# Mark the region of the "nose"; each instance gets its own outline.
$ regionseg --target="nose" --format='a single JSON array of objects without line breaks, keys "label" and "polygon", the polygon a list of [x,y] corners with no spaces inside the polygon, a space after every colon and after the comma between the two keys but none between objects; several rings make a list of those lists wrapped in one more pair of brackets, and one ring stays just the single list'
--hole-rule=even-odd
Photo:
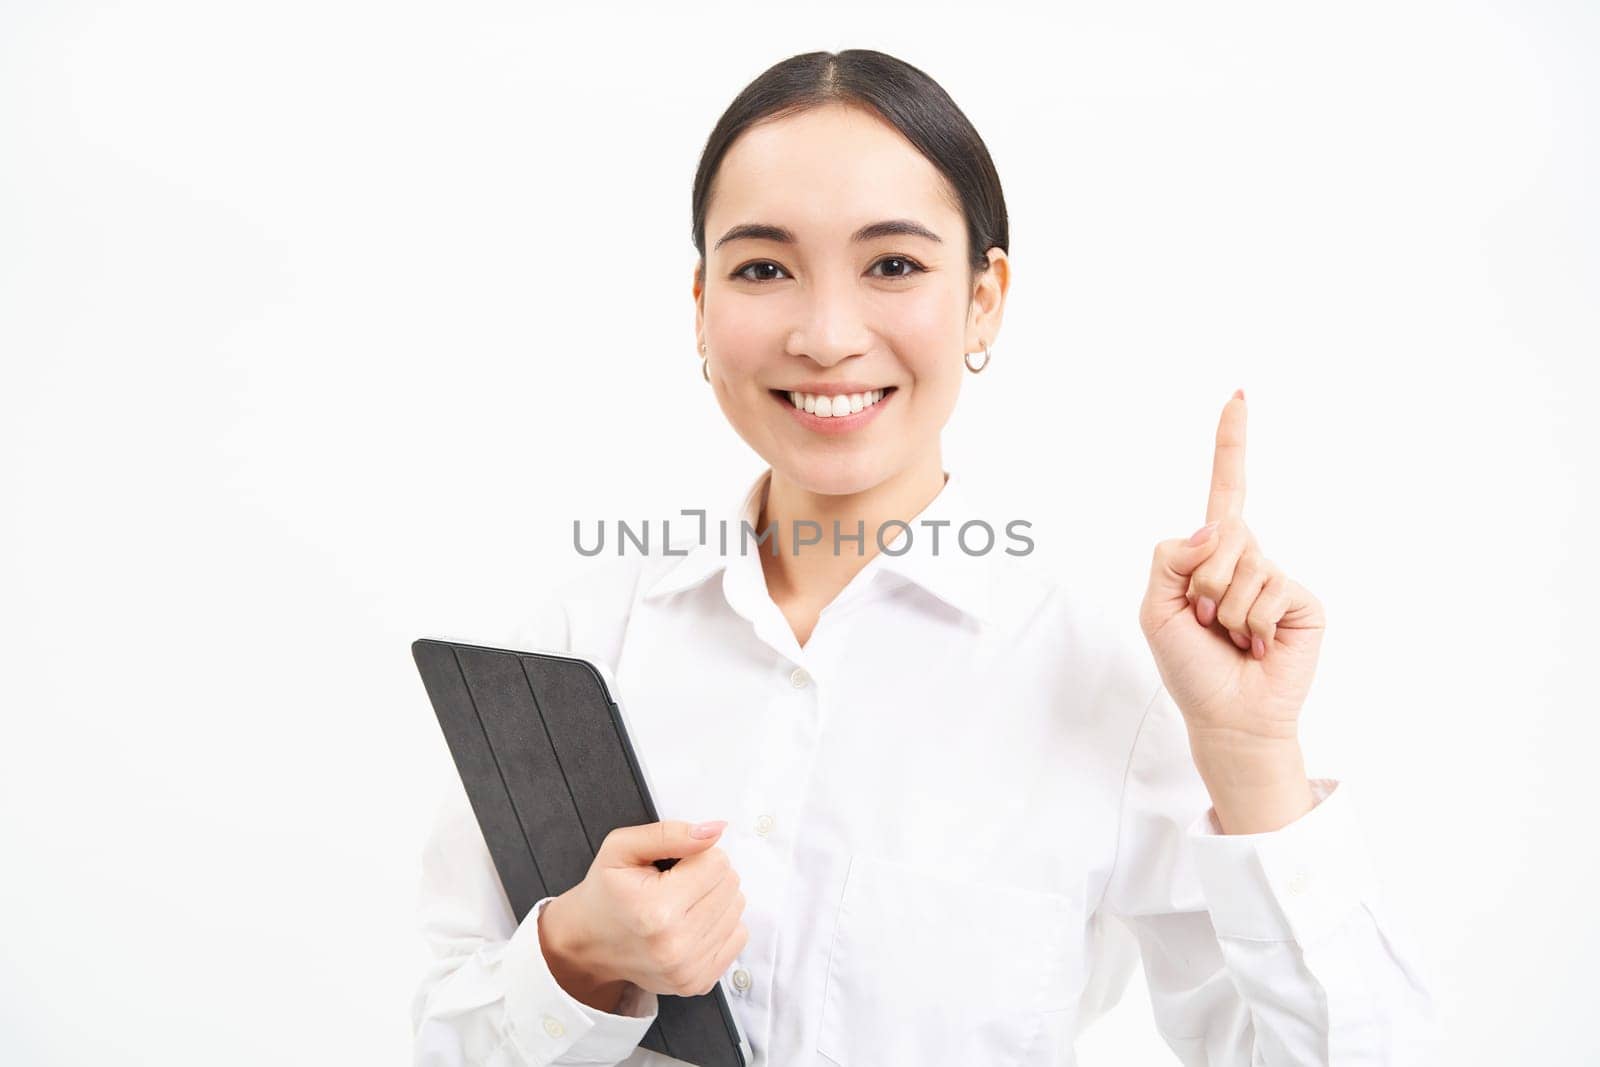
[{"label": "nose", "polygon": [[791,333],[788,346],[790,354],[808,357],[821,366],[830,367],[850,357],[864,353],[870,344],[859,290],[846,271],[838,274],[831,272],[804,291],[806,303],[801,312],[802,325]]}]

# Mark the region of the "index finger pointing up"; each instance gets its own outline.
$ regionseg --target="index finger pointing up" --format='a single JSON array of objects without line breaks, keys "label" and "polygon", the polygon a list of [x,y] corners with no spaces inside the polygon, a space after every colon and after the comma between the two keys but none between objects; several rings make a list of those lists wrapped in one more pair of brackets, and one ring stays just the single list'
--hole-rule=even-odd
[{"label": "index finger pointing up", "polygon": [[1241,517],[1245,492],[1245,465],[1246,413],[1243,390],[1235,392],[1223,409],[1217,432],[1212,478],[1206,516],[1207,523],[1227,517]]}]

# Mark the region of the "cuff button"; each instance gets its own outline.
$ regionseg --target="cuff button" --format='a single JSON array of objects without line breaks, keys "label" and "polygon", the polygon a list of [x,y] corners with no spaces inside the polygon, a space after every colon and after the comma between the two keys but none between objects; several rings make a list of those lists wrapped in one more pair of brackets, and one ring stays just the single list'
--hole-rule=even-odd
[{"label": "cuff button", "polygon": [[546,1033],[551,1037],[558,1038],[564,1035],[565,1029],[564,1025],[559,1020],[552,1016],[546,1015],[543,1019],[543,1027]]}]

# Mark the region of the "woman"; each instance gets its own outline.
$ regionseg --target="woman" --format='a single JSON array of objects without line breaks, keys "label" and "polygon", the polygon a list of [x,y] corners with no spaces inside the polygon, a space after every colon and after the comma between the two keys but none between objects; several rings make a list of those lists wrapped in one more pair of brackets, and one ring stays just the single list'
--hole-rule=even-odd
[{"label": "woman", "polygon": [[[677,1062],[637,1046],[663,993],[696,995],[721,983],[758,1064],[1071,1064],[1074,1034],[1115,1000],[1140,953],[1162,1035],[1185,1064],[1402,1063],[1428,1003],[1383,919],[1349,808],[1348,788],[1307,777],[1295,729],[1322,642],[1322,606],[1266,557],[1243,521],[1245,401],[1239,392],[1223,407],[1205,527],[1157,545],[1139,620],[1145,641],[1128,640],[1133,606],[1109,608],[1009,552],[973,550],[961,481],[943,470],[939,439],[965,375],[986,367],[1009,285],[1007,220],[1000,184],[984,145],[953,101],[923,72],[875,51],[800,54],[767,70],[736,99],[710,136],[693,188],[696,322],[703,373],[726,418],[768,465],[740,502],[687,554],[628,555],[563,588],[558,608],[519,637],[519,647],[567,651],[605,663],[615,678],[665,822],[612,832],[582,883],[514,921],[464,797],[447,808],[425,854],[424,923],[437,957],[414,1002],[419,1064],[649,1064]],[[739,523],[775,539],[751,549]]]}]

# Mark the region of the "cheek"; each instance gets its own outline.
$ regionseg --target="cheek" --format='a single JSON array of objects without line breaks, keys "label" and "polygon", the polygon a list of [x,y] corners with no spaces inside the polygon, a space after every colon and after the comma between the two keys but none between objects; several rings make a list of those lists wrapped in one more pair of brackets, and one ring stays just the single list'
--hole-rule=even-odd
[{"label": "cheek", "polygon": [[782,350],[783,336],[770,313],[763,314],[759,301],[740,300],[735,297],[724,302],[708,323],[707,340],[723,374],[731,380],[743,378],[756,372],[770,353]]},{"label": "cheek", "polygon": [[913,377],[919,406],[937,408],[954,402],[962,371],[961,348],[965,322],[947,294],[937,292],[930,288],[926,294],[919,293],[916,298],[906,297],[890,309],[890,319],[885,325],[885,334],[891,338],[900,360]]},{"label": "cheek", "polygon": [[928,285],[914,291],[898,295],[881,306],[883,330],[910,351],[930,354],[942,347],[948,347],[952,338],[958,338],[964,325],[960,311],[951,295],[940,286]]}]

